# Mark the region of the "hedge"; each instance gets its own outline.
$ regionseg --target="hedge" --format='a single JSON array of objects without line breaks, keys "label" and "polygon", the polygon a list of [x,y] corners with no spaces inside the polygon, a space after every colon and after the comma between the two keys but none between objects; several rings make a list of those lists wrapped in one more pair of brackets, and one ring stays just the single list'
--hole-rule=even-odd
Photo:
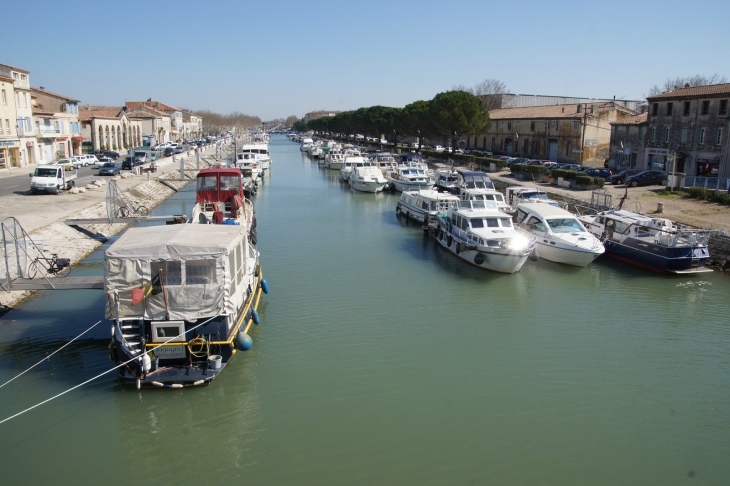
[{"label": "hedge", "polygon": [[727,192],[714,190],[701,187],[690,187],[684,189],[689,196],[698,199],[728,205],[730,205],[730,194]]}]

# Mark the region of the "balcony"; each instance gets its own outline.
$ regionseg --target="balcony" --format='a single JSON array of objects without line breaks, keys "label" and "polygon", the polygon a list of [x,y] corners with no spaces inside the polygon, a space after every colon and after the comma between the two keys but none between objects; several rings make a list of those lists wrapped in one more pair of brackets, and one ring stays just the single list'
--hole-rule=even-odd
[{"label": "balcony", "polygon": [[20,137],[24,137],[35,136],[35,130],[34,128],[26,129],[19,127],[17,129],[17,136]]},{"label": "balcony", "polygon": [[38,131],[38,136],[41,137],[55,137],[59,135],[60,135],[60,130],[54,128],[46,127],[40,127]]},{"label": "balcony", "polygon": [[30,84],[28,80],[26,80],[16,79],[13,84],[16,89],[21,89],[30,90]]}]

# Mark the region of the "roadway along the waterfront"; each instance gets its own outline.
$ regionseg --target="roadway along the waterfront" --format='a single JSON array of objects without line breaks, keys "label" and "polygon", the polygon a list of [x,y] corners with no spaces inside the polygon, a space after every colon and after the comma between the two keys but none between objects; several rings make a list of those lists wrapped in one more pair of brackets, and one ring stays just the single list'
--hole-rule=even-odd
[{"label": "roadway along the waterfront", "polygon": [[[5,197],[15,195],[30,195],[30,175],[36,167],[28,168],[18,169],[18,174],[0,179],[0,197]],[[74,183],[78,187],[83,187],[95,179],[107,177],[109,176],[99,176],[99,167],[89,166],[83,168],[75,169],[66,173],[68,174],[77,173],[77,178]],[[125,173],[130,171],[121,171]]]}]

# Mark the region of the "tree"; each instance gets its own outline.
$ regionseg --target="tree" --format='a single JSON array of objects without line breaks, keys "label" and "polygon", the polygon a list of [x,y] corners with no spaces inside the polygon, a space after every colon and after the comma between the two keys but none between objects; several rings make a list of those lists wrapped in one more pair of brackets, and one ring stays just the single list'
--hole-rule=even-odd
[{"label": "tree", "polygon": [[[429,137],[435,133],[432,121],[430,117],[429,105],[428,101],[419,100],[405,106],[403,109],[399,110],[398,122],[397,125],[400,132],[410,135],[418,135],[420,132],[420,137]],[[419,145],[423,139],[419,138]]]},{"label": "tree", "polygon": [[287,127],[292,127],[299,119],[297,116],[293,115],[289,116],[288,116],[284,122],[284,125]]},{"label": "tree", "polygon": [[309,129],[308,125],[303,122],[298,120],[294,124],[293,122],[292,128],[296,131],[301,132],[305,132],[309,130]]},{"label": "tree", "polygon": [[500,95],[510,93],[506,86],[506,84],[496,79],[489,78],[477,84],[472,88],[471,93],[484,102],[487,111],[500,107],[501,97]]},{"label": "tree", "polygon": [[653,96],[681,88],[723,84],[728,82],[728,80],[725,76],[721,76],[716,73],[708,77],[697,74],[697,75],[685,77],[669,78],[664,82],[662,86],[656,85],[650,88],[647,97]]},{"label": "tree", "polygon": [[452,148],[457,149],[458,135],[473,135],[487,132],[492,127],[488,112],[483,102],[473,94],[462,90],[454,90],[437,94],[429,103],[429,118],[436,135],[452,139]]}]

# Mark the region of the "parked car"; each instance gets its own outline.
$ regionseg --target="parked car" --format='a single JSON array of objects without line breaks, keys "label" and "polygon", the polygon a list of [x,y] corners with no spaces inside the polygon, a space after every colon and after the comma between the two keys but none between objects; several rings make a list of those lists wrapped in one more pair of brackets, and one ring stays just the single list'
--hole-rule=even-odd
[{"label": "parked car", "polygon": [[557,166],[560,168],[558,169],[575,171],[582,166],[575,164],[561,164]]},{"label": "parked car", "polygon": [[666,172],[662,171],[651,170],[649,171],[645,171],[635,175],[631,176],[625,178],[625,184],[631,187],[634,187],[646,185],[657,185],[666,186],[668,183],[668,177]]},{"label": "parked car", "polygon": [[142,164],[143,163],[138,156],[126,156],[123,161],[121,165],[121,169],[127,170],[131,170],[134,167]]},{"label": "parked car", "polygon": [[445,150],[443,146],[437,145],[434,148],[435,151],[438,152],[443,152]]},{"label": "parked car", "polygon": [[612,171],[608,169],[604,168],[590,168],[584,171],[587,176],[594,177],[599,177],[605,179],[607,179],[613,175]]},{"label": "parked car", "polygon": [[[50,164],[48,165],[38,165],[35,169],[33,173],[28,175],[31,177],[30,188],[32,194],[45,193],[57,194],[62,190],[67,190],[74,186],[78,173],[66,174],[65,170],[58,164]],[[61,159],[66,160],[71,161],[68,159]]]},{"label": "parked car", "polygon": [[168,147],[164,149],[164,156],[168,157],[174,155],[175,153],[175,149],[171,147]]},{"label": "parked car", "polygon": [[502,159],[506,161],[506,165],[509,167],[513,165],[518,163],[519,158],[513,157],[507,157],[506,159]]},{"label": "parked car", "polygon": [[184,152],[186,150],[181,146],[176,146],[178,147],[174,147],[174,153],[176,154],[180,154]]},{"label": "parked car", "polygon": [[71,161],[73,165],[76,169],[87,166],[88,164],[85,159],[79,156],[75,156],[71,158]]},{"label": "parked car", "polygon": [[103,165],[99,170],[99,175],[113,175],[111,176],[117,175],[121,173],[121,166],[114,162],[108,162]]},{"label": "parked car", "polygon": [[63,167],[63,169],[67,171],[72,170],[76,167],[75,166],[72,159],[61,159],[59,160],[54,162],[49,165],[54,165]]},{"label": "parked car", "polygon": [[94,164],[95,166],[100,167],[109,162],[115,162],[113,161],[115,160],[110,157],[106,156],[99,156]]},{"label": "parked car", "polygon": [[643,171],[639,169],[625,169],[620,172],[609,177],[606,182],[610,184],[618,185],[624,183],[626,177],[632,176],[638,174]]},{"label": "parked car", "polygon": [[550,170],[554,169],[554,168],[558,167],[558,164],[555,162],[549,161],[547,161],[543,163],[543,166]]},{"label": "parked car", "polygon": [[113,159],[114,160],[118,160],[120,156],[121,155],[117,152],[113,151],[102,151],[101,150],[100,155],[109,157]]}]

